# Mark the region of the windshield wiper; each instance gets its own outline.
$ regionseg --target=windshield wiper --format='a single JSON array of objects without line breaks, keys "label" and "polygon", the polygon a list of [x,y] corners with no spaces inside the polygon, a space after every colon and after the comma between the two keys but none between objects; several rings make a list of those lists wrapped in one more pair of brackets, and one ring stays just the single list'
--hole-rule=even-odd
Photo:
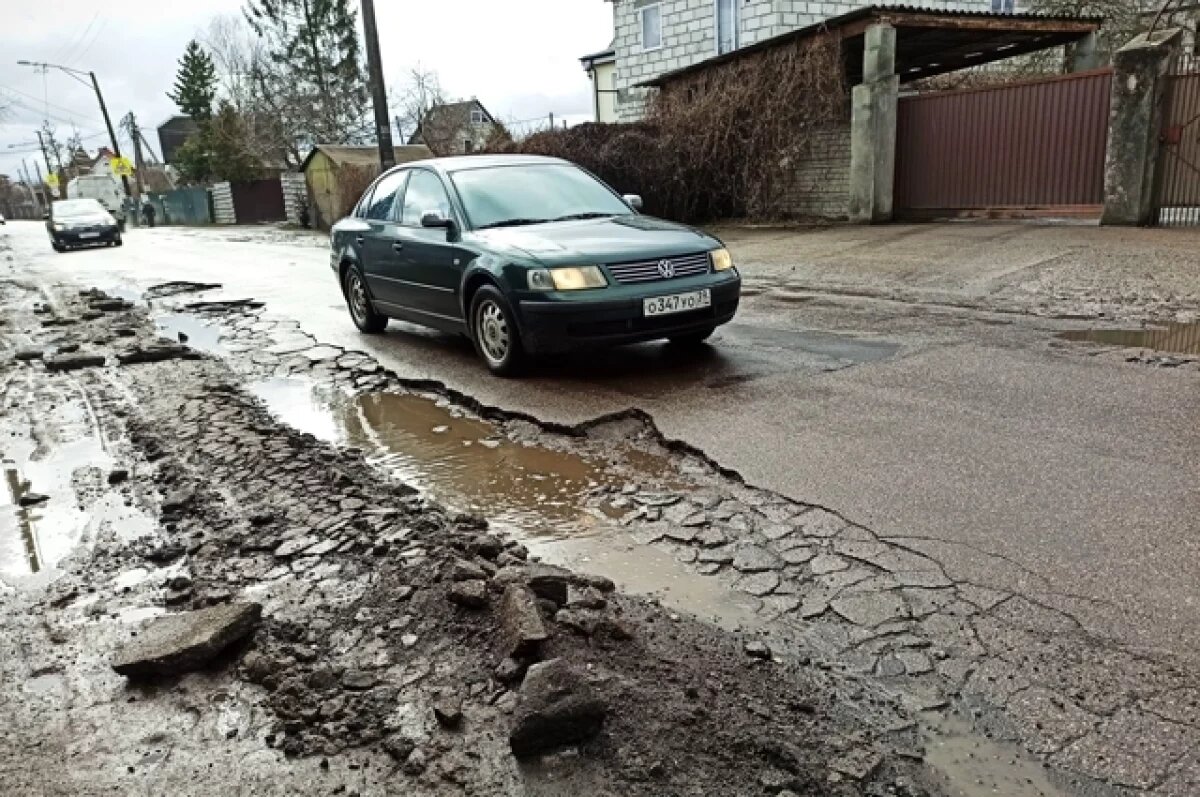
[{"label": "windshield wiper", "polygon": [[476,229],[486,229],[517,226],[531,225],[547,223],[550,219],[534,218],[513,218],[481,225]]},{"label": "windshield wiper", "polygon": [[556,218],[551,221],[579,220],[592,219],[606,217],[610,217],[616,214],[611,213],[591,211],[565,215]]}]

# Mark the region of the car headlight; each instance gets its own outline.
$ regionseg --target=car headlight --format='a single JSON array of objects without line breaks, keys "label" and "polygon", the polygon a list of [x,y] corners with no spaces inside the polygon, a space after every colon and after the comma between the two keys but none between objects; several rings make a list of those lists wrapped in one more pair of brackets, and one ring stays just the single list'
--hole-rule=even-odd
[{"label": "car headlight", "polygon": [[555,290],[566,291],[601,288],[606,287],[608,283],[599,267],[592,266],[534,269],[529,271],[527,279],[530,290],[543,291]]},{"label": "car headlight", "polygon": [[53,225],[53,229],[57,231],[62,231],[68,228],[66,225],[62,223],[55,222]]},{"label": "car headlight", "polygon": [[733,265],[731,256],[727,249],[721,248],[712,251],[711,254],[713,269],[714,272],[719,272],[731,269]]}]

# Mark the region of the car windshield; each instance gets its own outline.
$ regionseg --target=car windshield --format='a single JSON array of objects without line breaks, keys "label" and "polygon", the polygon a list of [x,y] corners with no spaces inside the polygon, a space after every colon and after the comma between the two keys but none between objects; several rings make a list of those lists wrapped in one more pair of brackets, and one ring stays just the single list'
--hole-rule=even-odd
[{"label": "car windshield", "polygon": [[473,168],[452,172],[451,177],[457,188],[470,222],[476,229],[542,223],[562,220],[630,214],[630,209],[602,183],[583,170],[567,164],[546,164]]},{"label": "car windshield", "polygon": [[53,217],[61,219],[93,215],[106,212],[104,208],[94,199],[80,199],[78,200],[66,200],[53,203]]}]

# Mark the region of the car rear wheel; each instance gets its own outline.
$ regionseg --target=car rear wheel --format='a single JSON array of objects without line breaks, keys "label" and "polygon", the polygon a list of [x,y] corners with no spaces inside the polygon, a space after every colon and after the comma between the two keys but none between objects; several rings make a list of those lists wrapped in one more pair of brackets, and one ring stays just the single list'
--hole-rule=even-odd
[{"label": "car rear wheel", "polygon": [[704,344],[711,336],[715,332],[715,327],[708,327],[698,331],[681,335],[677,335],[669,337],[669,342],[673,345],[685,348],[695,348]]},{"label": "car rear wheel", "polygon": [[113,241],[113,245],[118,247],[123,245],[123,240],[121,236],[117,235]]},{"label": "car rear wheel", "polygon": [[59,243],[53,241],[52,246],[55,252],[61,253],[65,252],[66,247]]},{"label": "car rear wheel", "polygon": [[524,352],[514,314],[509,303],[500,290],[491,285],[483,285],[472,298],[470,318],[471,337],[477,351],[489,369],[495,374],[502,376],[510,376],[517,373],[524,360]]},{"label": "car rear wheel", "polygon": [[365,279],[358,267],[352,266],[346,270],[344,288],[347,304],[353,321],[360,331],[367,334],[377,334],[383,331],[388,323],[388,318],[376,312],[373,306],[366,286]]}]

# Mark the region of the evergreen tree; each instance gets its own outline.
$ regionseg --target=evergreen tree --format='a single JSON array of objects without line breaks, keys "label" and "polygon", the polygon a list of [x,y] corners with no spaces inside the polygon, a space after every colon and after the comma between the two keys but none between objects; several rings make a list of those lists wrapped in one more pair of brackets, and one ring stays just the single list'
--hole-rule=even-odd
[{"label": "evergreen tree", "polygon": [[268,56],[257,77],[264,96],[270,99],[276,112],[301,150],[314,143],[361,143],[369,140],[372,128],[366,113],[369,109],[367,86],[355,13],[349,0],[247,0],[244,12],[247,20],[264,45]]},{"label": "evergreen tree", "polygon": [[191,40],[180,60],[173,93],[168,93],[168,97],[174,101],[185,114],[202,123],[211,117],[213,104],[216,95],[217,79],[215,67],[212,59],[196,40]]}]

